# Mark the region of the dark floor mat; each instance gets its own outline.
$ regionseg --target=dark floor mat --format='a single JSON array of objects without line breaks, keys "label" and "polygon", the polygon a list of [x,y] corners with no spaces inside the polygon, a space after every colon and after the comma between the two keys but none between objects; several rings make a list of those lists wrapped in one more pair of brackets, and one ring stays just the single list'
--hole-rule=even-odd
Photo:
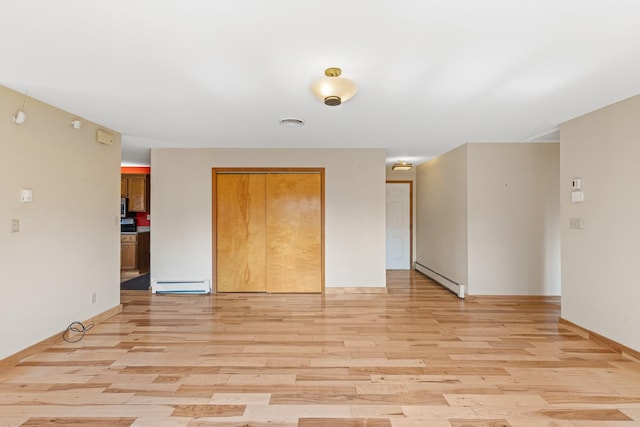
[{"label": "dark floor mat", "polygon": [[122,290],[148,290],[150,286],[150,275],[151,274],[147,273],[142,275],[126,281],[122,282],[120,288]]}]

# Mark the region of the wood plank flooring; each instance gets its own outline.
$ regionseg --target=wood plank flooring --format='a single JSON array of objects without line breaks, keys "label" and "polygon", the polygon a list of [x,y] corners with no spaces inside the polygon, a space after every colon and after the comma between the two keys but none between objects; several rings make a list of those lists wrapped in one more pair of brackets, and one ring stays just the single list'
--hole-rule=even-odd
[{"label": "wood plank flooring", "polygon": [[123,291],[124,312],[92,328],[80,343],[63,343],[23,360],[21,364],[0,374],[0,426],[131,426],[138,427],[189,426],[412,427],[513,426],[536,427],[640,426],[640,364],[580,336],[559,323],[558,302],[532,298],[477,298],[464,302],[420,274],[406,271],[388,272],[388,293],[328,293],[324,295],[238,294],[212,295],[152,295],[142,291]]}]

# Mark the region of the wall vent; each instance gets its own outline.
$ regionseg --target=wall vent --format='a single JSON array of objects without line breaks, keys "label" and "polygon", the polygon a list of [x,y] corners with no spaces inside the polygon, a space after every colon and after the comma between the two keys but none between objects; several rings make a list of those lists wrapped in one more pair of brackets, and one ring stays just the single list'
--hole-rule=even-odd
[{"label": "wall vent", "polygon": [[103,130],[98,130],[97,133],[97,141],[100,143],[108,145],[112,145],[114,140],[114,139],[113,135],[112,135],[107,132]]}]

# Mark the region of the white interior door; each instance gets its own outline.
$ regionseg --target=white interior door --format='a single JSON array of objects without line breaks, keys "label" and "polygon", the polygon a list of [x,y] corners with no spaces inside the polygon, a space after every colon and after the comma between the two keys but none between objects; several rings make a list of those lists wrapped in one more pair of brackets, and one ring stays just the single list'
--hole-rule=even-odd
[{"label": "white interior door", "polygon": [[410,226],[410,183],[386,183],[386,269],[410,269],[410,247],[411,243],[410,234],[411,233]]}]

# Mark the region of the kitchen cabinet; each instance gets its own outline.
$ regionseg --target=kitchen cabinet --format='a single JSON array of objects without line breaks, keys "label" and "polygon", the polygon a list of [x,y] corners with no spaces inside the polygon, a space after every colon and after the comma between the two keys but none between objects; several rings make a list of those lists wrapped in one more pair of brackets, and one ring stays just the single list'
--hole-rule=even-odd
[{"label": "kitchen cabinet", "polygon": [[128,180],[126,175],[121,175],[121,198],[126,198],[128,195]]},{"label": "kitchen cabinet", "polygon": [[123,174],[121,177],[121,197],[124,197],[128,199],[128,212],[145,212],[149,211],[150,178],[149,175],[143,174]]},{"label": "kitchen cabinet", "polygon": [[140,273],[145,273],[149,271],[150,258],[149,254],[150,242],[150,232],[138,232],[140,233],[121,234],[121,270],[126,271],[136,270]]}]

